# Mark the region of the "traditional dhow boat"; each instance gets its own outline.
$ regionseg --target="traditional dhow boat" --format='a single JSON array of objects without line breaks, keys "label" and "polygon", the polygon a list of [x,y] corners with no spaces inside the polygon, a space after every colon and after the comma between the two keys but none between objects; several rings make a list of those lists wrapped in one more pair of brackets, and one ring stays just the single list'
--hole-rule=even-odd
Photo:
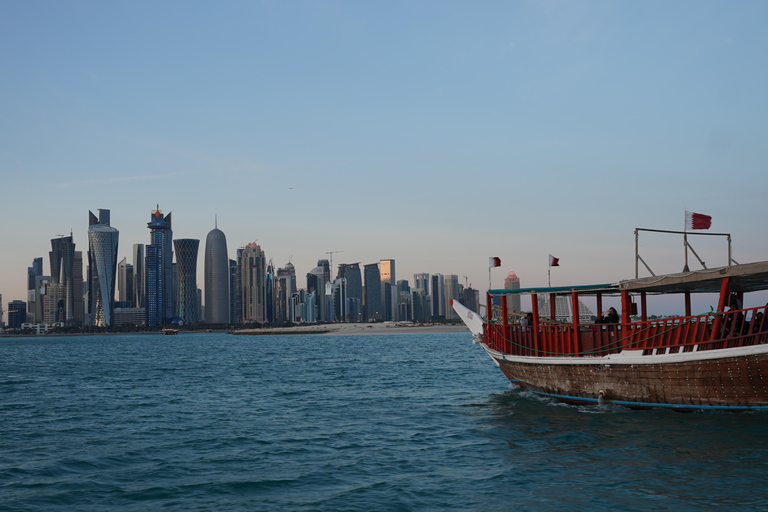
[{"label": "traditional dhow boat", "polygon": [[[742,308],[744,294],[768,289],[768,261],[630,280],[601,285],[488,291],[485,319],[453,300],[453,307],[475,335],[477,341],[511,382],[531,392],[573,404],[611,403],[634,408],[707,409],[743,410],[768,408],[768,306]],[[602,299],[608,295],[621,296],[621,315],[611,323],[588,323],[578,314],[580,299],[590,297],[596,301],[598,315],[602,308]],[[658,294],[678,294],[685,306],[685,316],[651,320],[647,318],[647,299]],[[719,293],[717,309],[701,315],[691,315],[691,294]],[[508,309],[508,296],[530,294],[532,309],[532,320],[518,322],[519,314]],[[558,296],[560,307],[565,302],[573,312],[567,322],[558,321]],[[540,315],[539,301],[541,296],[549,305],[549,315]]]}]

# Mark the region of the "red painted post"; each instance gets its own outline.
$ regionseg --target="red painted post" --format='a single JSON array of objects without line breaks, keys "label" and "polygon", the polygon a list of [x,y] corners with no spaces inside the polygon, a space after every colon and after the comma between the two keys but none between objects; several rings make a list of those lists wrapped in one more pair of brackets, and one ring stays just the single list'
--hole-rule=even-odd
[{"label": "red painted post", "polygon": [[539,314],[538,295],[535,293],[531,294],[532,308],[533,322],[533,326],[531,327],[533,335],[533,344],[534,350],[537,350],[539,345],[538,341],[539,337]]},{"label": "red painted post", "polygon": [[502,294],[501,299],[502,328],[505,350],[505,352],[509,353],[511,352],[510,341],[509,343],[510,338],[508,326],[507,296]]},{"label": "red painted post", "polygon": [[725,277],[722,281],[717,311],[718,313],[714,320],[711,333],[710,332],[709,341],[716,340],[719,336],[720,327],[722,319],[720,315],[723,311],[728,294],[730,277]]},{"label": "red painted post", "polygon": [[577,291],[572,291],[571,294],[573,324],[573,330],[571,338],[571,348],[570,352],[575,355],[580,352],[579,333],[580,330],[579,325],[579,300]]},{"label": "red painted post", "polygon": [[684,295],[685,299],[685,315],[686,317],[690,317],[692,315],[691,310],[691,295],[689,291],[686,291]]},{"label": "red painted post", "polygon": [[647,307],[646,292],[641,292],[641,321],[646,322],[648,318],[647,311]]},{"label": "red painted post", "polygon": [[625,290],[621,292],[621,299],[622,315],[621,319],[622,323],[626,325],[630,323],[630,314],[631,302],[628,291]]}]

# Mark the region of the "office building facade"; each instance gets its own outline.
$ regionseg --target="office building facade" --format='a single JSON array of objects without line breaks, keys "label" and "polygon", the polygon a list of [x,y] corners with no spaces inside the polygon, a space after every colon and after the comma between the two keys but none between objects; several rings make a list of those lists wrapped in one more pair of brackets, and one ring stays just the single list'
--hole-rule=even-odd
[{"label": "office building facade", "polygon": [[222,324],[230,321],[230,267],[225,234],[216,227],[208,233],[206,238],[204,268],[205,319],[206,323]]},{"label": "office building facade", "polygon": [[89,211],[89,223],[88,234],[89,242],[88,261],[88,288],[89,304],[88,311],[90,323],[100,327],[113,326],[114,303],[116,287],[117,257],[119,231],[110,225],[110,210],[100,209],[98,217]]},{"label": "office building facade", "polygon": [[173,288],[172,261],[173,256],[172,233],[172,217],[170,213],[164,217],[159,207],[151,213],[151,221],[146,225],[150,231],[150,244],[146,246],[145,260],[146,264],[146,285],[145,289],[146,297],[146,325],[150,327],[158,327],[170,321],[175,312],[173,300],[175,293]]},{"label": "office building facade", "polygon": [[199,246],[200,241],[196,239],[175,239],[174,244],[178,274],[178,315],[184,324],[193,324],[198,322],[199,318],[199,314],[197,290],[197,262]]}]

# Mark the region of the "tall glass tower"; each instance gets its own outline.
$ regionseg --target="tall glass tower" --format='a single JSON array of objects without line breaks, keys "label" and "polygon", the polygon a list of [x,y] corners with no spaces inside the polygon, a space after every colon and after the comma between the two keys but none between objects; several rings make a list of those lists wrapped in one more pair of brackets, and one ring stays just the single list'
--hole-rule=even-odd
[{"label": "tall glass tower", "polygon": [[118,240],[119,234],[118,230],[110,226],[110,210],[98,209],[99,217],[89,211],[89,227],[88,231],[89,245],[88,258],[89,262],[88,273],[89,317],[92,324],[98,326],[113,326],[115,289],[116,281]]},{"label": "tall glass tower", "polygon": [[52,283],[63,288],[64,299],[61,308],[64,313],[64,318],[58,320],[70,323],[74,323],[75,317],[75,309],[76,299],[82,300],[82,282],[75,285],[74,278],[74,268],[75,246],[72,235],[51,240],[52,251],[49,253],[50,257],[50,262]]},{"label": "tall glass tower", "polygon": [[382,295],[381,288],[381,277],[378,263],[364,265],[364,281],[365,285],[364,310],[364,321],[383,320],[381,303]]},{"label": "tall glass tower", "polygon": [[204,268],[205,302],[205,322],[219,324],[230,322],[230,271],[225,234],[216,227],[208,233],[206,239]]},{"label": "tall glass tower", "polygon": [[198,322],[197,293],[197,282],[196,284],[198,250],[200,241],[196,239],[178,239],[174,241],[178,271],[179,293],[179,316],[184,324],[191,324]]},{"label": "tall glass tower", "polygon": [[172,318],[174,314],[172,275],[172,225],[171,212],[164,217],[159,207],[151,213],[151,220],[147,225],[150,230],[150,245],[146,246],[146,325],[150,327],[161,326]]}]

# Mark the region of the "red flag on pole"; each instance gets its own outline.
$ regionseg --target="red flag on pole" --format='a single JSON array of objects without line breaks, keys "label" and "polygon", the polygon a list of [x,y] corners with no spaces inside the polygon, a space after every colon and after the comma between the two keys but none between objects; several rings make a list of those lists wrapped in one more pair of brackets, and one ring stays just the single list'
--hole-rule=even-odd
[{"label": "red flag on pole", "polygon": [[697,213],[690,212],[686,210],[685,213],[685,230],[708,229],[711,227],[711,216],[706,215]]},{"label": "red flag on pole", "polygon": [[500,267],[501,265],[501,261],[499,257],[490,257],[489,260],[489,268]]},{"label": "red flag on pole", "polygon": [[549,257],[549,266],[559,266],[559,258],[557,258],[550,254]]}]

